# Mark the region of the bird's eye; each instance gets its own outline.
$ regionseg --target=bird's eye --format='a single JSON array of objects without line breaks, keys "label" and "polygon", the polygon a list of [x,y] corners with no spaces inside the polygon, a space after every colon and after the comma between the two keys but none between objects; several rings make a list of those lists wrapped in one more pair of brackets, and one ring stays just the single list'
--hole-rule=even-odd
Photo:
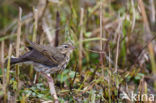
[{"label": "bird's eye", "polygon": [[68,46],[66,45],[63,47],[68,48]]}]

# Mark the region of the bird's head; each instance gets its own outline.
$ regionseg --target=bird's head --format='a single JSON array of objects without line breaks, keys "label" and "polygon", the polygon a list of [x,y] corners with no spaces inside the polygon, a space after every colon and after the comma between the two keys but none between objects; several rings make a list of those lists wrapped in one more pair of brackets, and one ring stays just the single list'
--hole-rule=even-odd
[{"label": "bird's head", "polygon": [[72,52],[74,49],[75,47],[71,44],[73,43],[65,43],[57,47],[62,54],[68,54],[72,53]]}]

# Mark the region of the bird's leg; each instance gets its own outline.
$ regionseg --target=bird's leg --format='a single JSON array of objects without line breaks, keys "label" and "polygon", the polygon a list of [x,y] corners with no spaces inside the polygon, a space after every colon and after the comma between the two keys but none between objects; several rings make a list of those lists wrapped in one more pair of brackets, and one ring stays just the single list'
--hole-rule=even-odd
[{"label": "bird's leg", "polygon": [[49,75],[45,73],[41,72],[42,75],[47,79],[49,86],[51,95],[54,97],[55,103],[59,103],[58,100],[58,98],[55,90],[53,78]]},{"label": "bird's leg", "polygon": [[39,74],[38,71],[35,75],[33,83],[36,84],[38,81]]}]

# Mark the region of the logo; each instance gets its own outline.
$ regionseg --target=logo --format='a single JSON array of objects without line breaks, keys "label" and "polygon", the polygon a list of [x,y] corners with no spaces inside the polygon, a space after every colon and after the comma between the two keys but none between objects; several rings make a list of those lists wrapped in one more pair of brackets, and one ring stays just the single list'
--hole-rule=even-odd
[{"label": "logo", "polygon": [[145,94],[137,93],[137,94],[132,91],[129,96],[126,92],[123,91],[120,96],[122,100],[136,101],[154,101],[155,96],[153,95],[155,94]]}]

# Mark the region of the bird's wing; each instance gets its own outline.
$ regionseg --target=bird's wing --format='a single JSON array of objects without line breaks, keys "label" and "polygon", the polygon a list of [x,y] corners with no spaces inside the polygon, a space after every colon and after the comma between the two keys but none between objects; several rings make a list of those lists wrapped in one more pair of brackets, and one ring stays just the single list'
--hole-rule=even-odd
[{"label": "bird's wing", "polygon": [[50,46],[39,45],[30,41],[27,39],[28,44],[29,42],[29,47],[27,48],[31,49],[29,50],[34,49],[39,52],[43,55],[50,59],[50,61],[56,64],[60,63],[60,60],[61,62],[64,58],[64,56],[60,53],[59,52],[57,49],[57,48]]},{"label": "bird's wing", "polygon": [[55,63],[59,64],[60,63],[63,61],[64,61],[65,57],[64,55],[60,53],[56,47],[48,46],[43,46],[42,51],[41,51],[43,55],[48,57],[49,59]]},{"label": "bird's wing", "polygon": [[54,61],[52,61],[46,56],[45,56],[36,50],[34,49],[32,49],[32,50],[28,52],[22,56],[23,60],[29,61],[33,61],[33,62],[48,66],[53,67],[57,66],[59,64],[52,62]]},{"label": "bird's wing", "polygon": [[41,51],[43,47],[43,45],[39,45],[35,43],[30,41],[31,40],[26,39],[26,42],[30,45],[27,46],[29,49],[30,50],[34,49],[38,51]]}]

